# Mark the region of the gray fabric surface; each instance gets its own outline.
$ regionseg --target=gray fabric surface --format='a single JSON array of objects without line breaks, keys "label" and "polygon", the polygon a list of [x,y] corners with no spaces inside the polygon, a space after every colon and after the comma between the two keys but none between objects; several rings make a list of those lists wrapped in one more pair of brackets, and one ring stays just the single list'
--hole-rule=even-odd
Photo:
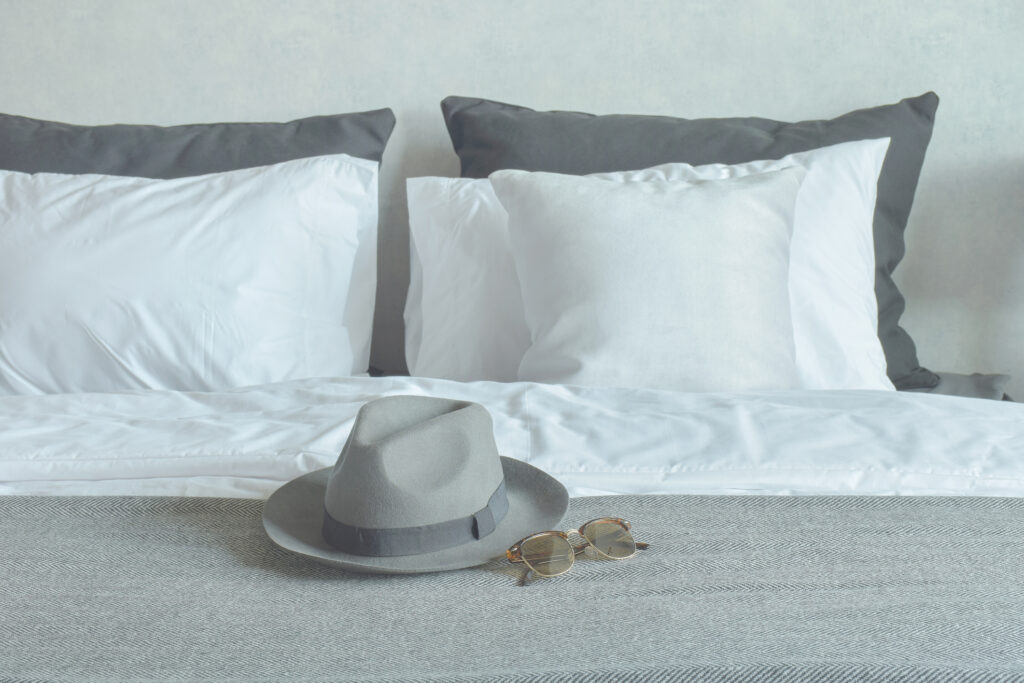
[{"label": "gray fabric surface", "polygon": [[573,499],[565,527],[605,514],[631,519],[636,537],[653,545],[633,559],[618,562],[581,557],[569,574],[519,587],[516,568],[501,560],[480,568],[413,576],[359,575],[312,563],[274,547],[261,531],[261,501],[223,499],[0,497],[0,678],[61,680],[387,680],[922,681],[1024,681],[1024,499],[1007,498],[631,496]]},{"label": "gray fabric surface", "polygon": [[874,221],[876,272],[875,288],[879,312],[879,335],[886,357],[889,376],[899,389],[936,386],[939,377],[919,365],[913,340],[898,324],[906,304],[891,276],[905,253],[904,235],[939,101],[931,92],[896,103],[854,111],[833,119],[789,123],[760,118],[685,119],[662,116],[614,115],[597,116],[575,112],[540,112],[524,107],[476,98],[449,96],[440,105],[464,176],[482,178],[501,168],[576,174],[640,169],[671,162],[736,164],[761,159],[773,159],[819,147],[862,139],[891,137],[891,143],[878,181],[878,197]]},{"label": "gray fabric surface", "polygon": [[76,174],[92,173],[165,179],[199,175],[272,164],[299,158],[339,153],[379,161],[395,123],[391,109],[312,117],[284,123],[223,123],[183,125],[167,127],[123,124],[96,126],[85,126],[0,114],[0,169],[31,173],[42,172]]}]

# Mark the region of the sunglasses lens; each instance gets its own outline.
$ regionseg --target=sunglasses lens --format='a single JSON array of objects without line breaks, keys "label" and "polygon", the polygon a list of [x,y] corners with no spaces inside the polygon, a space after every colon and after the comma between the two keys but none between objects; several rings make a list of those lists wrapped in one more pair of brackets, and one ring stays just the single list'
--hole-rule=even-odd
[{"label": "sunglasses lens", "polygon": [[613,559],[625,559],[635,554],[636,550],[635,542],[630,532],[618,523],[601,521],[588,524],[584,529],[585,537],[599,553]]},{"label": "sunglasses lens", "polygon": [[548,534],[529,539],[521,545],[521,551],[524,562],[536,573],[543,576],[553,576],[561,574],[567,571],[572,567],[575,555],[572,546],[566,539],[554,534]]}]

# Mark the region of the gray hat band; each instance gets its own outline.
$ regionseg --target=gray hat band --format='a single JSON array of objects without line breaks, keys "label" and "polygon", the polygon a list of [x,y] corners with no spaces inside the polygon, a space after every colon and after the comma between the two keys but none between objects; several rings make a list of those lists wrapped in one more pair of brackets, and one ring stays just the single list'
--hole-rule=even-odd
[{"label": "gray hat band", "polygon": [[465,544],[485,537],[491,533],[507,514],[509,507],[504,478],[491,496],[486,506],[472,515],[429,525],[389,528],[364,528],[348,525],[335,519],[325,509],[322,535],[329,544],[341,551],[359,555],[384,557],[421,554]]}]

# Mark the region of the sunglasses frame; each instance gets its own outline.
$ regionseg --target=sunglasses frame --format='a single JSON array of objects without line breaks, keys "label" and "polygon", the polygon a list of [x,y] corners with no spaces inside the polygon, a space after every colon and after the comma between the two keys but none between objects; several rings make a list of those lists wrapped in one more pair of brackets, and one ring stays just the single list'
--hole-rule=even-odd
[{"label": "sunglasses frame", "polygon": [[[558,531],[553,530],[539,532],[526,537],[511,546],[506,552],[506,557],[510,563],[522,563],[532,572],[540,576],[547,577],[558,576],[567,572],[574,566],[576,556],[584,552],[587,547],[591,547],[604,558],[616,560],[628,559],[634,557],[637,550],[647,548],[648,544],[637,541],[633,538],[634,550],[630,555],[616,558],[601,552],[587,537],[585,533],[586,528],[592,524],[599,523],[612,523],[620,526],[632,536],[630,523],[622,518],[600,517],[587,521],[576,530]],[[554,574],[545,574],[536,570],[522,555],[522,546],[532,539],[549,536],[556,536],[565,540],[573,551],[569,565],[565,570]],[[577,546],[569,540],[569,534],[575,533],[584,539],[584,544]]]}]

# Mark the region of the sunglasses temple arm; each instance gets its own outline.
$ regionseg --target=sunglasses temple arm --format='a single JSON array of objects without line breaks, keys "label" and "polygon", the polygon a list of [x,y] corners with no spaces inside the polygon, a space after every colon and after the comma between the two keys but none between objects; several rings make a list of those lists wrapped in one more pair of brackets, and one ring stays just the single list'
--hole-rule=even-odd
[{"label": "sunglasses temple arm", "polygon": [[649,544],[645,542],[641,542],[637,541],[635,543],[636,548],[640,550],[645,550],[649,548]]},{"label": "sunglasses temple arm", "polygon": [[529,584],[529,580],[532,578],[533,572],[532,570],[525,566],[524,565],[524,570],[521,574],[518,581],[517,585],[523,587],[521,586],[526,586]]}]

